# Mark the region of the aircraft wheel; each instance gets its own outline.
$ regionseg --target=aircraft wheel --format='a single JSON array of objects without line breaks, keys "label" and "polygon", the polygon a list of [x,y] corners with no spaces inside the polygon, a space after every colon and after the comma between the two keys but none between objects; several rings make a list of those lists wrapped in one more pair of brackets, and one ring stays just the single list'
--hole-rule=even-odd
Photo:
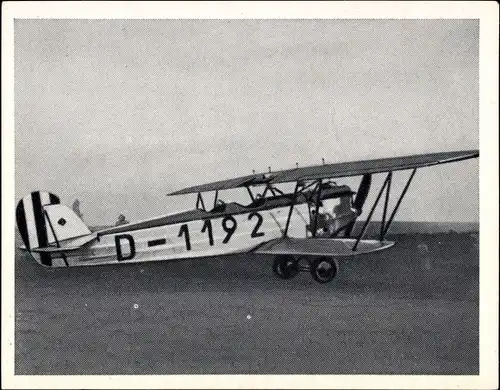
[{"label": "aircraft wheel", "polygon": [[311,261],[311,273],[313,277],[317,282],[322,283],[327,283],[331,281],[336,276],[337,272],[337,266],[333,258],[322,256],[324,257],[319,257]]},{"label": "aircraft wheel", "polygon": [[298,262],[293,256],[287,255],[279,255],[274,258],[273,265],[273,270],[275,274],[279,277],[283,279],[290,279],[294,277],[298,274],[299,270],[298,266]]}]

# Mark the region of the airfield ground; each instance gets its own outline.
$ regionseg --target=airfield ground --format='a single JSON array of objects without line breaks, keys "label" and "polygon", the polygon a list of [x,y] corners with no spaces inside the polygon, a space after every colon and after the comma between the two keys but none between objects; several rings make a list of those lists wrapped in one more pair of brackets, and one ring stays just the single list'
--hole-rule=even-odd
[{"label": "airfield ground", "polygon": [[48,270],[42,268],[20,253],[16,254],[16,333],[15,374],[274,374],[312,373],[335,374],[478,374],[478,251],[476,235],[460,234],[400,235],[395,247],[387,251],[357,258],[343,264],[338,278],[326,285],[317,284],[307,273],[287,281],[276,278],[271,271],[271,258],[243,255],[221,258],[180,262]]}]

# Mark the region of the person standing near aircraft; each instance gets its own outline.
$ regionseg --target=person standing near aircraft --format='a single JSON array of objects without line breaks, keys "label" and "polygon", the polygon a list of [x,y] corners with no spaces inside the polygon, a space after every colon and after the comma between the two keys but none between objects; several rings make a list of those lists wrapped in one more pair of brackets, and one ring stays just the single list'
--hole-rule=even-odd
[{"label": "person standing near aircraft", "polygon": [[115,226],[119,226],[121,225],[128,224],[129,222],[129,220],[128,222],[123,214],[120,214],[118,217],[118,219],[116,223],[115,222]]},{"label": "person standing near aircraft", "polygon": [[79,218],[83,220],[83,215],[80,211],[80,201],[78,199],[74,199],[76,200],[73,202],[72,208],[75,213]]}]

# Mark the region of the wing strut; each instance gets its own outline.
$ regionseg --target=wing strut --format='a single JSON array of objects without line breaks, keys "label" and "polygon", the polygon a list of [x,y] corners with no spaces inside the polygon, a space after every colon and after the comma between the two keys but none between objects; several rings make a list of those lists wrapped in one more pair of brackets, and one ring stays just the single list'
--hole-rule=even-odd
[{"label": "wing strut", "polygon": [[318,213],[320,205],[321,199],[322,182],[321,178],[318,182],[318,189],[316,201],[315,210],[315,218],[312,231],[312,237],[314,238],[316,235],[317,231],[317,227]]},{"label": "wing strut", "polygon": [[356,251],[357,248],[359,243],[363,237],[365,233],[367,227],[371,220],[372,216],[379,201],[381,197],[383,192],[391,178],[391,172],[389,172],[385,180],[383,185],[380,190],[376,199],[365,222],[359,235],[352,249],[352,251]]},{"label": "wing strut", "polygon": [[196,209],[198,209],[200,204],[201,204],[202,208],[200,209],[206,211],[204,203],[201,193],[202,192],[199,192],[197,198],[196,205]]},{"label": "wing strut", "polygon": [[215,193],[213,207],[214,208],[216,207],[218,198],[218,194],[219,190],[216,190]]},{"label": "wing strut", "polygon": [[401,203],[403,198],[406,193],[413,178],[418,168],[414,168],[412,172],[399,198],[391,215],[384,229],[383,234],[381,237],[381,242],[387,233],[393,220],[398,209]]},{"label": "wing strut", "polygon": [[381,223],[380,236],[380,241],[383,241],[385,234],[384,235],[384,230],[388,205],[389,199],[392,180],[392,171],[388,173],[388,181],[385,200],[384,205],[383,214]]},{"label": "wing strut", "polygon": [[299,182],[296,183],[296,184],[292,198],[287,220],[284,232],[283,233],[283,237],[287,237],[287,234],[291,218],[294,206],[296,201],[298,188],[299,188]]},{"label": "wing strut", "polygon": [[250,197],[252,202],[255,202],[255,199],[251,190],[249,186],[246,186],[247,191]]}]

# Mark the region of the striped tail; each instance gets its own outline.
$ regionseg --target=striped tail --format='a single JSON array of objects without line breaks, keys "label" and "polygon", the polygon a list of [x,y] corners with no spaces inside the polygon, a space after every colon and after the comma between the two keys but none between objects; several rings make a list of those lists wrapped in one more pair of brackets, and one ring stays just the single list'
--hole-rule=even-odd
[{"label": "striped tail", "polygon": [[52,193],[46,192],[36,191],[25,197],[18,203],[16,210],[16,218],[19,231],[24,244],[24,247],[39,264],[50,267],[52,266],[52,254],[44,252],[37,252],[36,249],[52,246],[59,246],[60,242],[70,238],[86,235],[91,233],[87,226],[83,222],[72,210],[65,206],[60,204],[60,198]]}]

